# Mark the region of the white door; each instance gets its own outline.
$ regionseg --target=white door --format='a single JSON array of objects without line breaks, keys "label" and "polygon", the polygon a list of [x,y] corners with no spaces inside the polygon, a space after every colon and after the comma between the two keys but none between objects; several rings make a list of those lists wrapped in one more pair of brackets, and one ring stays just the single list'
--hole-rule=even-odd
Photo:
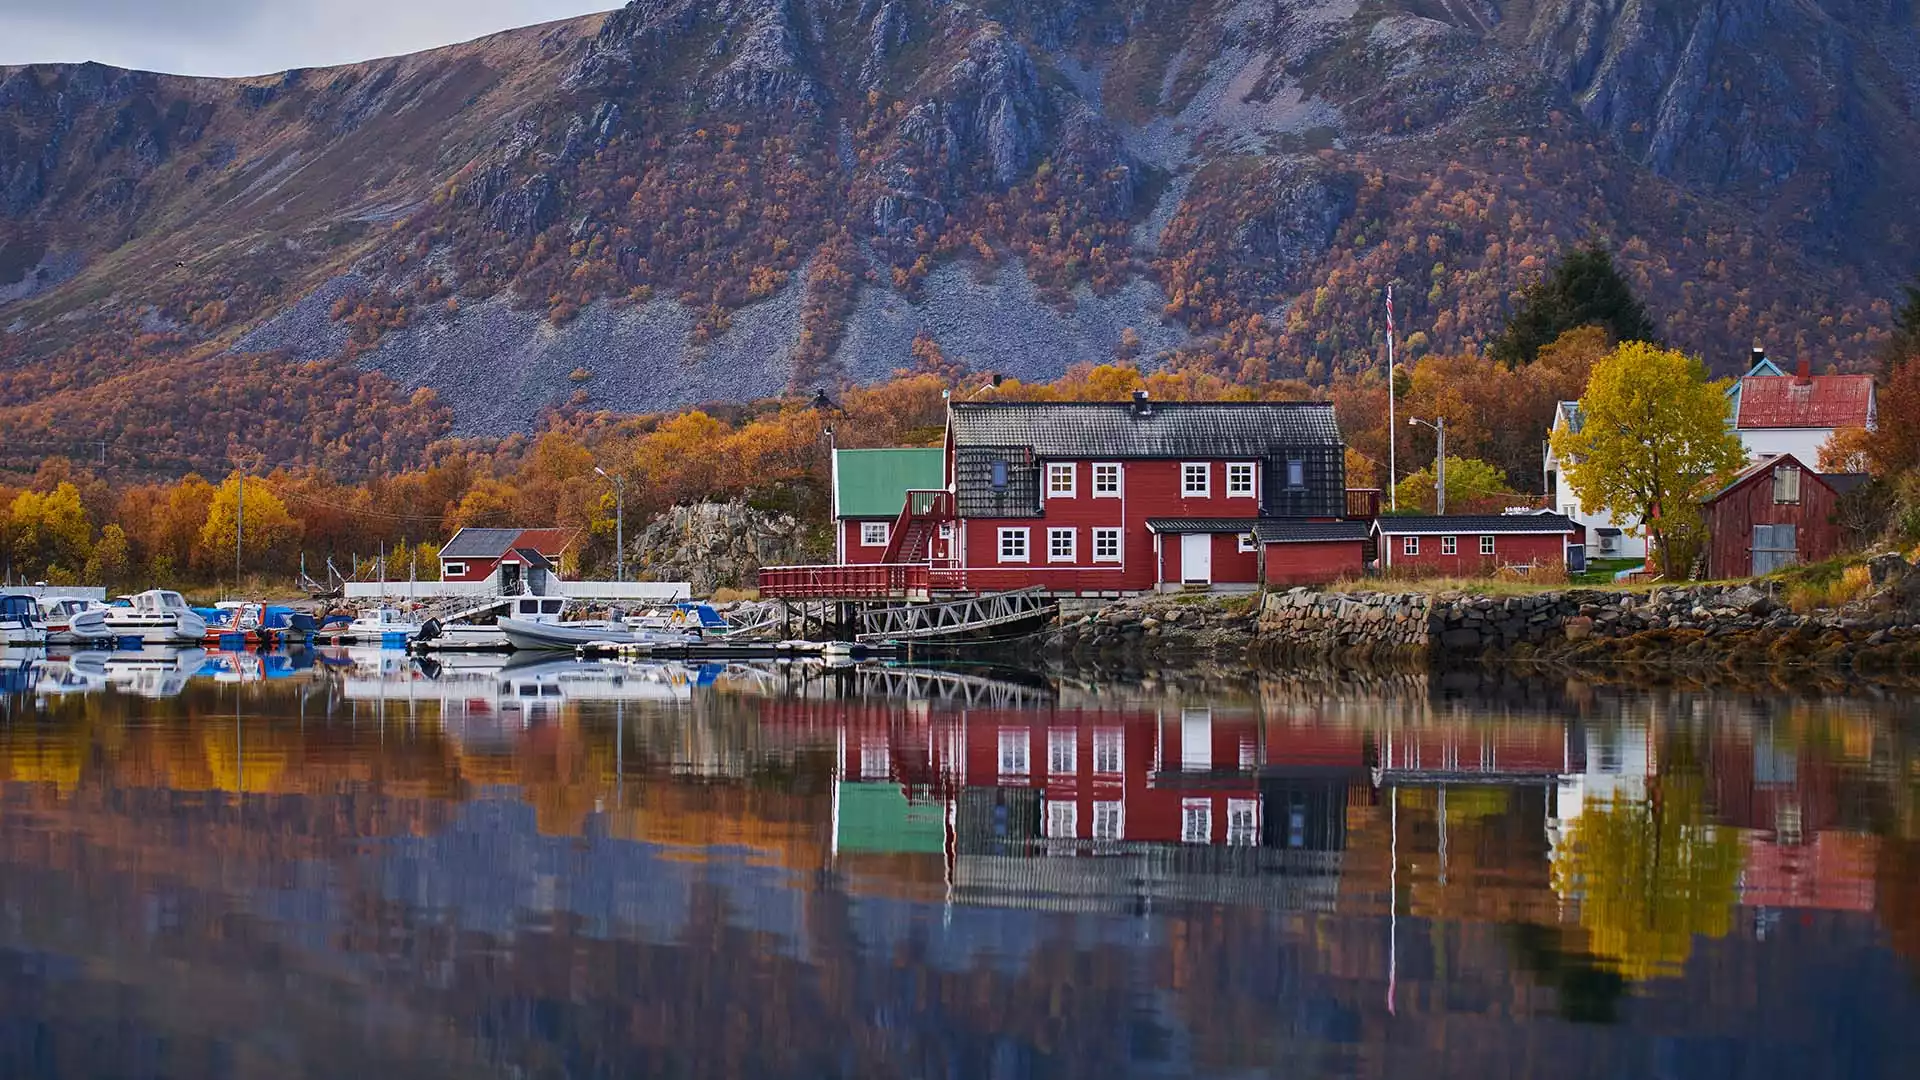
[{"label": "white door", "polygon": [[1182,583],[1191,584],[1211,584],[1211,571],[1213,536],[1209,534],[1183,534],[1181,540]]}]

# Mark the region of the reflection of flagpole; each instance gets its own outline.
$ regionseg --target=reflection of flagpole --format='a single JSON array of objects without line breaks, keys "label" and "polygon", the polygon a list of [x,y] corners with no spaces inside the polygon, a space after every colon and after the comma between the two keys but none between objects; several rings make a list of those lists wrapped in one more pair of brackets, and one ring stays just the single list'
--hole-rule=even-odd
[{"label": "reflection of flagpole", "polygon": [[1395,413],[1395,337],[1392,284],[1388,284],[1386,291],[1388,366],[1387,375],[1389,402],[1389,465],[1388,490],[1391,509],[1397,510],[1397,423]]},{"label": "reflection of flagpole", "polygon": [[1390,884],[1390,924],[1389,979],[1387,994],[1387,1005],[1390,1015],[1396,1015],[1397,963],[1397,839],[1397,799],[1398,787],[1390,788],[1391,851]]}]

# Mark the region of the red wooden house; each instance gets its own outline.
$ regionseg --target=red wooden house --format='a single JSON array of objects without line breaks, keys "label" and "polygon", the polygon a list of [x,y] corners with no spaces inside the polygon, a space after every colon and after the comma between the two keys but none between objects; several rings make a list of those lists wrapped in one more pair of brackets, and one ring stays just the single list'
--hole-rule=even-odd
[{"label": "red wooden house", "polygon": [[1495,515],[1393,516],[1380,518],[1374,525],[1383,570],[1416,576],[1482,576],[1504,567],[1565,567],[1568,545],[1582,542],[1584,528],[1564,515],[1545,512]]},{"label": "red wooden house", "polygon": [[537,576],[556,574],[561,559],[577,538],[577,532],[570,529],[462,528],[439,552],[441,580],[447,582],[485,582],[499,572],[501,593],[517,593]]},{"label": "red wooden house", "polygon": [[1833,518],[1841,487],[1852,487],[1855,478],[1828,478],[1809,470],[1793,454],[1782,454],[1755,462],[1702,503],[1709,537],[1707,576],[1726,579],[1763,575],[1785,566],[1823,560],[1836,554],[1842,546],[1841,530]]}]

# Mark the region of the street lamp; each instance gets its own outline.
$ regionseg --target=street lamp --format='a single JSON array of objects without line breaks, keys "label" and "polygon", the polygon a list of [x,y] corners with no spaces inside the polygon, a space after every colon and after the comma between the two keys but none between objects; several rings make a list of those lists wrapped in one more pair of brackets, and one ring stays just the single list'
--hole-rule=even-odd
[{"label": "street lamp", "polygon": [[594,472],[611,483],[616,495],[616,581],[624,583],[624,477],[611,475],[602,468],[595,466]]},{"label": "street lamp", "polygon": [[1445,485],[1446,446],[1446,421],[1444,417],[1438,417],[1435,421],[1431,422],[1418,418],[1409,418],[1409,426],[1426,426],[1436,431],[1437,437],[1436,462],[1436,516],[1445,515],[1446,498]]}]

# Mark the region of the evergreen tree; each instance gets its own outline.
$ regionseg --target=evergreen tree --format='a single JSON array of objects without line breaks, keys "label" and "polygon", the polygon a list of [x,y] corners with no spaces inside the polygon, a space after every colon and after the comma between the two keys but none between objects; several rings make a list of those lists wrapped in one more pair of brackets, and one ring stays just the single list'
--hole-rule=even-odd
[{"label": "evergreen tree", "polygon": [[1884,356],[1885,366],[1889,371],[1906,360],[1920,354],[1920,278],[1915,283],[1903,286],[1904,299],[1895,314],[1893,335],[1887,346]]},{"label": "evergreen tree", "polygon": [[1525,289],[1519,307],[1502,335],[1491,344],[1490,357],[1511,367],[1532,362],[1541,348],[1571,330],[1590,325],[1602,326],[1616,343],[1639,341],[1657,344],[1656,330],[1650,317],[1614,264],[1610,251],[1603,244],[1595,243],[1567,254],[1547,277]]}]

